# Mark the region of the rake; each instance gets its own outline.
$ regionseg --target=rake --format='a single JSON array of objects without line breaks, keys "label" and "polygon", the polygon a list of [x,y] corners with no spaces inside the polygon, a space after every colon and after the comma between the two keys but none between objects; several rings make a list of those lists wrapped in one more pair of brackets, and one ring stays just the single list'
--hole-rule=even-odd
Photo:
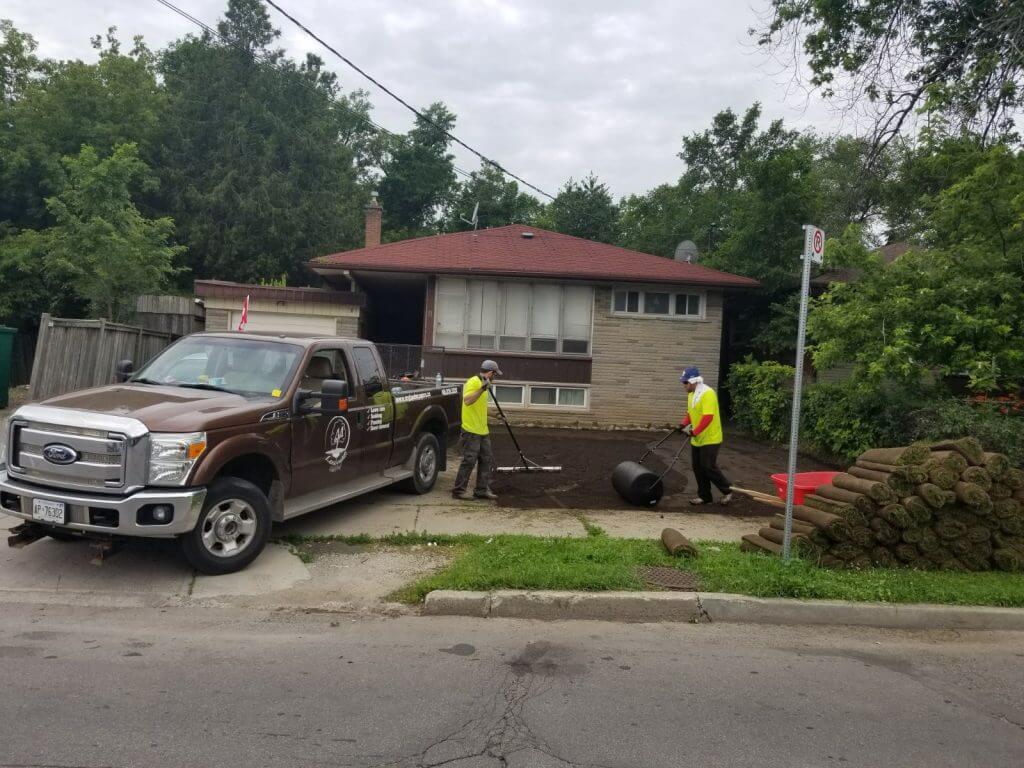
[{"label": "rake", "polygon": [[521,464],[505,467],[496,467],[494,471],[502,473],[531,472],[562,472],[562,466],[542,466],[531,460],[526,457],[497,398],[497,396],[492,399],[514,445],[518,453]]}]

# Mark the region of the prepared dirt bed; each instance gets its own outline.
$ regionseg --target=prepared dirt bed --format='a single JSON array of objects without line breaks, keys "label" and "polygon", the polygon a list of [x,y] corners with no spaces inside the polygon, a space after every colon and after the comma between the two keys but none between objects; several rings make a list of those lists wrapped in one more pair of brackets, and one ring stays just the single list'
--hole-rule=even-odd
[{"label": "prepared dirt bed", "polygon": [[[491,486],[499,496],[498,506],[522,508],[609,509],[634,509],[615,492],[609,479],[618,462],[638,459],[647,447],[664,436],[665,432],[572,430],[560,429],[518,428],[516,435],[527,457],[542,465],[562,465],[561,473],[531,473],[497,474]],[[742,487],[774,493],[771,473],[786,471],[786,450],[745,438],[726,428],[725,442],[719,456],[719,465],[733,483]],[[665,495],[658,506],[659,510],[682,510],[744,516],[772,516],[778,510],[735,493],[732,504],[724,508],[717,504],[692,508],[687,500],[697,494],[688,447],[665,479]],[[498,467],[518,464],[518,456],[503,426],[496,425],[491,430]],[[644,463],[660,474],[680,446],[681,434],[670,439]],[[802,456],[798,467],[800,471],[830,470],[835,468]]]}]

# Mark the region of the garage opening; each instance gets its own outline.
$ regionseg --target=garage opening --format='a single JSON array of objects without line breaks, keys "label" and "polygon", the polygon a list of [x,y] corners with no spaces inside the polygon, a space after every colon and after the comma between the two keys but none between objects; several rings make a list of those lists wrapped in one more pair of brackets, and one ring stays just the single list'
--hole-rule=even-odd
[{"label": "garage opening", "polygon": [[379,344],[402,345],[422,345],[426,289],[426,278],[421,275],[394,275],[382,273],[364,274],[355,276],[358,284],[367,297],[367,304],[363,311],[365,337]]}]

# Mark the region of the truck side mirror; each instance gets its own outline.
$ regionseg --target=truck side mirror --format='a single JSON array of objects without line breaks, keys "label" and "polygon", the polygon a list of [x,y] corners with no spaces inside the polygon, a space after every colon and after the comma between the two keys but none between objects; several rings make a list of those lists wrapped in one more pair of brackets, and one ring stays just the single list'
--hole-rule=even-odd
[{"label": "truck side mirror", "polygon": [[343,412],[348,410],[349,387],[347,381],[329,379],[322,382],[321,393],[321,406],[320,410],[325,413],[333,414]]},{"label": "truck side mirror", "polygon": [[116,377],[116,381],[119,383],[124,383],[131,377],[134,372],[134,366],[132,360],[126,359],[118,362],[115,367]]}]

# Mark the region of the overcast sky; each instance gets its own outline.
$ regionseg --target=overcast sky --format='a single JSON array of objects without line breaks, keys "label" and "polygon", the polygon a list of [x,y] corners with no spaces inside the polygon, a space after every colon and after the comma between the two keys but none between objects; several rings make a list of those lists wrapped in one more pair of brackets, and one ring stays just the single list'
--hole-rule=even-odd
[{"label": "overcast sky", "polygon": [[[595,172],[618,197],[677,179],[683,167],[676,156],[682,135],[707,127],[715,113],[727,107],[740,111],[759,100],[767,117],[783,117],[788,124],[832,132],[843,124],[823,102],[791,87],[790,76],[752,44],[747,32],[769,5],[767,0],[383,0],[277,0],[325,39],[414,105],[442,100],[458,115],[457,136],[541,188],[553,193],[569,178]],[[95,59],[88,38],[113,25],[124,42],[139,33],[156,49],[197,28],[154,0],[3,0],[0,14],[37,38],[44,57]],[[409,130],[411,115],[271,9],[272,20],[282,32],[281,45],[295,58],[314,50],[338,73],[346,90],[364,86],[370,93],[376,121],[395,131]],[[172,0],[175,4],[211,25],[222,15],[227,0]],[[456,151],[459,166],[471,171],[478,166],[464,151]]]}]

